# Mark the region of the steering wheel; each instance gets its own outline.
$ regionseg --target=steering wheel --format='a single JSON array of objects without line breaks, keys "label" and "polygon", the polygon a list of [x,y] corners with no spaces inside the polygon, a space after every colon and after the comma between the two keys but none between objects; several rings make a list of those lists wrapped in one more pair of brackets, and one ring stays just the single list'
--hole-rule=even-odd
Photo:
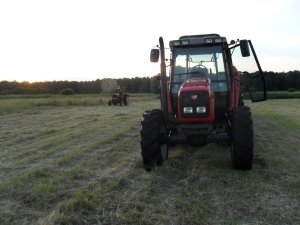
[{"label": "steering wheel", "polygon": [[197,68],[201,68],[208,69],[204,66],[205,65],[199,64],[193,67],[192,68],[192,69]]},{"label": "steering wheel", "polygon": [[207,78],[207,68],[204,66],[199,64],[191,68],[192,73],[191,77],[203,77]]}]

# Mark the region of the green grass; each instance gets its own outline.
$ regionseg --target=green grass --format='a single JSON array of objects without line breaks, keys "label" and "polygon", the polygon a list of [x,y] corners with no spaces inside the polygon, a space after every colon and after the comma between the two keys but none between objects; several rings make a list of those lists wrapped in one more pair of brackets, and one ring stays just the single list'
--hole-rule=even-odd
[{"label": "green grass", "polygon": [[300,96],[300,91],[291,92],[285,91],[270,91],[272,92],[268,92],[268,98],[271,99],[293,99],[298,98],[299,100]]},{"label": "green grass", "polygon": [[[43,107],[52,107],[56,106],[58,107],[81,106],[85,107],[88,106],[96,106],[107,105],[109,99],[111,99],[111,95],[104,93],[105,94],[83,95],[74,95],[70,96],[58,95],[0,95],[0,115],[8,113],[22,112],[27,109],[29,109],[31,113],[36,113],[36,111]],[[142,93],[138,94],[130,94],[129,102],[132,100],[137,101],[143,101],[148,99],[157,98],[158,94],[147,94]]]},{"label": "green grass", "polygon": [[[253,104],[247,101],[253,112],[255,131],[255,155],[253,169],[249,171],[238,171],[231,169],[229,147],[213,144],[202,147],[197,147],[177,145],[171,149],[168,160],[162,167],[156,168],[150,173],[144,170],[140,156],[139,133],[141,115],[145,109],[159,108],[160,103],[156,95],[145,95],[131,96],[129,106],[107,106],[108,96],[94,95],[74,96],[52,96],[40,98],[19,98],[0,99],[0,127],[0,214],[0,224],[114,224],[264,224],[299,224],[300,186],[299,172],[300,120],[299,99],[283,100],[274,100]],[[10,106],[12,110],[6,110],[5,106]],[[56,105],[49,102],[56,101]]]},{"label": "green grass", "polygon": [[[300,91],[291,92],[287,91],[268,91],[267,94],[267,98],[270,99],[299,99],[300,97]],[[264,93],[260,92],[257,93],[254,92],[252,93],[253,97],[262,98],[263,94]],[[245,92],[244,94],[244,98],[247,99],[249,99],[249,92]]]}]

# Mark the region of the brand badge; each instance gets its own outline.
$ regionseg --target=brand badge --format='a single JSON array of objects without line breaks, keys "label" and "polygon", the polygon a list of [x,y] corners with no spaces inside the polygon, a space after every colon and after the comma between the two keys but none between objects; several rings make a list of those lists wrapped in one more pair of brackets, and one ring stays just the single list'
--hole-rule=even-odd
[{"label": "brand badge", "polygon": [[199,97],[195,94],[196,95],[191,95],[191,99],[193,100],[197,100],[198,98]]}]

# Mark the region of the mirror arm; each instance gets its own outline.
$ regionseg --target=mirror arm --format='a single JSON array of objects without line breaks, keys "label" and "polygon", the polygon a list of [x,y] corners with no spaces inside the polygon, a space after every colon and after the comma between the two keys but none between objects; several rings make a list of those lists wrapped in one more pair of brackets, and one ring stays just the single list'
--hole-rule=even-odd
[{"label": "mirror arm", "polygon": [[267,92],[266,81],[261,67],[257,57],[256,53],[252,44],[251,40],[248,40],[248,42],[250,46],[252,52],[258,67],[259,71],[261,75],[261,78],[263,82],[264,94],[264,99],[262,101],[266,100],[267,98]]}]

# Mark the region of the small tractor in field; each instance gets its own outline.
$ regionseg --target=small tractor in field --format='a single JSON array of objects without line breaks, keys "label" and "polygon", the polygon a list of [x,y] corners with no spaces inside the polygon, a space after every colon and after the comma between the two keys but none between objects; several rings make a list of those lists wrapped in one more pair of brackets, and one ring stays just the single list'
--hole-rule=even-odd
[{"label": "small tractor in field", "polygon": [[[267,96],[265,79],[253,46],[251,40],[239,40],[228,43],[225,37],[215,34],[183,36],[178,39],[170,42],[169,78],[166,75],[166,64],[164,43],[162,37],[159,38],[159,45],[151,50],[150,57],[150,62],[158,62],[160,56],[161,62],[160,68],[161,72],[160,80],[161,91],[160,95],[161,101],[161,109],[148,110],[143,113],[140,132],[141,136],[141,153],[145,169],[150,170],[156,165],[162,165],[168,158],[169,147],[178,144],[189,144],[202,146],[212,142],[223,142],[228,143],[231,149],[231,159],[233,168],[240,170],[248,170],[252,168],[253,158],[254,140],[252,114],[250,108],[244,104],[242,91],[246,90],[250,99],[254,102],[266,100]],[[242,69],[239,72],[236,68]]]},{"label": "small tractor in field", "polygon": [[112,99],[108,101],[108,105],[118,105],[122,106],[122,104],[127,105],[128,105],[129,95],[127,91],[122,91],[120,87],[119,85],[115,92],[112,93]]}]

